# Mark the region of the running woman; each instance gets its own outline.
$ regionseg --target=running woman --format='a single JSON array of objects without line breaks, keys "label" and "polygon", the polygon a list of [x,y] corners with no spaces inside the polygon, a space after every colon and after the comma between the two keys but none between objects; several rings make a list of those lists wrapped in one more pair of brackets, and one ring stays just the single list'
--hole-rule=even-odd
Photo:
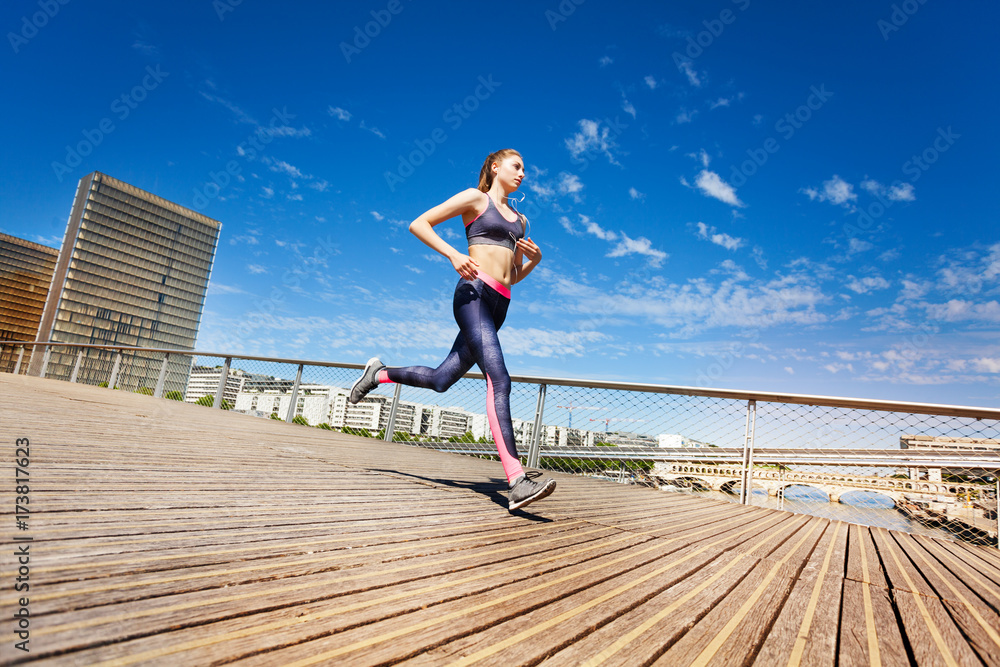
[{"label": "running woman", "polygon": [[[517,190],[525,175],[522,156],[514,149],[503,149],[488,156],[481,169],[478,188],[468,188],[424,213],[410,224],[409,229],[417,238],[449,260],[460,277],[454,294],[453,309],[460,331],[447,357],[436,369],[420,366],[387,368],[377,357],[368,361],[362,375],[353,385],[349,399],[355,405],[381,383],[397,383],[444,392],[476,364],[487,380],[487,416],[509,486],[508,504],[510,512],[547,496],[555,490],[556,482],[550,478],[537,481],[526,476],[517,453],[509,407],[510,380],[497,334],[505,319],[510,301],[510,285],[522,281],[537,265],[543,256],[539,248],[525,233],[528,220],[508,205],[508,195]],[[432,228],[458,215],[462,216],[469,245],[468,254],[463,254],[444,241]]]}]

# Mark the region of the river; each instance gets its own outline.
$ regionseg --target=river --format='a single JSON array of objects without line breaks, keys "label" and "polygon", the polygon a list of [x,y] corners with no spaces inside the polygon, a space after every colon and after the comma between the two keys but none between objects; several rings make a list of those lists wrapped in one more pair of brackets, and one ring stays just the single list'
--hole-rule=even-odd
[{"label": "river", "polygon": [[[780,499],[768,496],[764,490],[753,490],[751,501],[753,505],[847,522],[942,538],[954,541],[959,538],[949,532],[941,529],[927,527],[906,517],[895,509],[892,500],[879,494],[862,491],[856,491],[845,494],[837,504],[829,502],[824,492],[804,486],[786,486],[783,507],[779,506]],[[672,492],[677,492],[736,503],[739,499],[738,495],[715,491],[702,491],[672,487],[663,489]]]}]

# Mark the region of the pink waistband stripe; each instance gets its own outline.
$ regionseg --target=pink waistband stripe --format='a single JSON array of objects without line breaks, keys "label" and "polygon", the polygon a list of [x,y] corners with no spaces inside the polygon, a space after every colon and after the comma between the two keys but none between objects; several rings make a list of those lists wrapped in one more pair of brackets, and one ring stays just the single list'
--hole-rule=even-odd
[{"label": "pink waistband stripe", "polygon": [[505,286],[488,274],[480,270],[477,270],[477,278],[503,296],[509,300],[511,297],[511,292],[509,288]]}]

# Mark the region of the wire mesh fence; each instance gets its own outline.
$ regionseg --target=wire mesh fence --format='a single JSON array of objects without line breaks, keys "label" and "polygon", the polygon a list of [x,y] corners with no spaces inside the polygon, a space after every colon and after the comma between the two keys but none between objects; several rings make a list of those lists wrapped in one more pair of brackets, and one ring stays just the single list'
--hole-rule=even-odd
[{"label": "wire mesh fence", "polygon": [[[745,392],[514,377],[509,399],[516,446],[528,466],[631,484],[954,539],[997,545],[1000,456],[1000,410],[793,396],[767,396]],[[113,388],[308,426],[487,458],[498,459],[486,409],[486,383],[480,375],[468,374],[445,392],[383,384],[355,406],[347,398],[362,365],[246,357],[193,352],[87,346],[0,344],[0,370]]]}]

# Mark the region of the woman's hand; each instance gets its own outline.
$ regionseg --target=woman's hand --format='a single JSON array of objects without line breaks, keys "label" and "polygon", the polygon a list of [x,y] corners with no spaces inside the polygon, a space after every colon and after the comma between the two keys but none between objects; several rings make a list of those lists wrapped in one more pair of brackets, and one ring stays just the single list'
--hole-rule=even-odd
[{"label": "woman's hand", "polygon": [[450,260],[454,268],[462,278],[473,281],[476,277],[479,264],[469,256],[457,252]]},{"label": "woman's hand", "polygon": [[517,250],[520,250],[524,258],[528,260],[531,264],[536,264],[541,260],[542,256],[540,248],[529,238],[518,239],[516,243]]}]

